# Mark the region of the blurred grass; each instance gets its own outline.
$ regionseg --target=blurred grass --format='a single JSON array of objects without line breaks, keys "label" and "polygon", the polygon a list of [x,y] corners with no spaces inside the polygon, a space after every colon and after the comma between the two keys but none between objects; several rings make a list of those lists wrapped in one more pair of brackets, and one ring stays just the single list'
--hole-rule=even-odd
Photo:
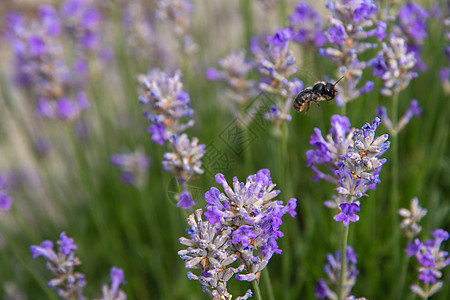
[{"label": "blurred grass", "polygon": [[[76,252],[83,263],[77,270],[87,276],[86,296],[99,297],[100,286],[109,280],[109,271],[112,266],[124,268],[127,284],[123,288],[129,299],[207,299],[199,284],[186,278],[186,271],[176,252],[182,248],[177,239],[185,234],[187,213],[176,207],[168,192],[173,188],[171,175],[162,171],[161,160],[165,149],[151,142],[137,97],[135,75],[157,66],[158,62],[139,61],[127,52],[123,42],[123,33],[117,30],[112,77],[93,73],[89,95],[93,106],[83,117],[90,130],[89,138],[82,143],[72,136],[70,129],[50,121],[36,120],[27,100],[12,87],[7,71],[1,74],[1,109],[0,137],[3,169],[20,170],[38,178],[33,184],[23,178],[19,178],[20,188],[13,191],[14,205],[10,213],[0,215],[0,282],[13,281],[29,299],[58,299],[45,283],[51,278],[42,259],[32,260],[28,247],[45,239],[56,240],[62,230],[74,239],[79,248]],[[334,103],[313,108],[306,114],[293,112],[293,120],[288,125],[287,161],[281,161],[281,142],[272,135],[269,127],[260,127],[254,123],[248,129],[257,137],[246,149],[252,156],[236,155],[219,136],[235,118],[220,104],[229,100],[223,97],[220,85],[205,81],[204,74],[207,67],[215,65],[215,60],[232,50],[246,46],[249,38],[263,21],[264,12],[256,5],[243,4],[242,24],[230,24],[241,7],[236,0],[221,12],[231,14],[220,19],[205,19],[198,15],[194,23],[194,38],[200,45],[200,53],[183,67],[184,90],[190,94],[196,125],[188,133],[199,138],[201,143],[216,145],[230,160],[229,167],[220,171],[229,179],[237,175],[241,181],[261,168],[269,168],[281,192],[279,198],[285,201],[292,197],[298,198],[298,216],[294,219],[287,217],[282,227],[285,236],[281,241],[283,256],[275,255],[268,266],[276,299],[314,299],[314,284],[325,275],[323,269],[326,254],[338,250],[340,246],[340,231],[332,217],[333,213],[322,205],[333,193],[333,187],[327,183],[310,181],[313,172],[306,167],[305,152],[310,148],[309,139],[315,126],[327,133],[331,115],[341,112]],[[436,70],[444,65],[442,29],[437,22],[431,22],[427,41],[422,54],[429,67],[399,95],[399,116],[403,114],[412,98],[416,98],[424,109],[421,117],[414,119],[398,136],[399,158],[399,207],[409,207],[409,200],[417,195],[422,206],[428,208],[428,215],[424,218],[422,236],[428,240],[430,231],[439,228],[450,229],[449,210],[450,181],[449,136],[450,100],[443,92]],[[357,267],[361,271],[352,294],[370,299],[390,299],[398,278],[399,270],[392,268],[390,236],[393,226],[390,217],[390,151],[385,154],[388,160],[381,174],[382,184],[362,200],[360,221],[351,227],[349,243],[359,255]],[[147,185],[141,190],[120,183],[119,173],[110,163],[109,156],[125,148],[133,149],[141,144],[152,160]],[[353,127],[359,127],[373,119],[377,105],[390,106],[390,100],[375,92],[382,84],[378,81],[376,90],[348,104],[347,113]],[[298,75],[307,85],[313,83],[307,74],[317,78],[335,73],[333,65],[327,60],[305,52]],[[33,152],[31,138],[37,135],[48,136],[55,146],[47,157],[41,158]],[[217,186],[205,164],[205,174],[189,184],[201,191],[196,208],[204,206],[202,196],[211,186]],[[242,26],[242,36],[228,41],[213,35],[224,26]],[[444,272],[445,287],[432,299],[446,299],[450,292],[448,267]],[[231,280],[231,289],[235,295],[241,295],[252,285]],[[417,278],[414,259],[406,278],[405,298],[411,296],[406,287]],[[217,3],[208,3],[202,9],[216,13]],[[294,1],[288,1],[280,12],[291,12]],[[278,17],[278,24],[287,24],[278,11],[271,19]],[[280,26],[272,23],[260,28],[275,30]],[[5,297],[4,287],[0,286],[0,297]],[[402,238],[400,244],[403,249],[407,240]],[[255,24],[245,24],[246,20],[255,20]],[[381,124],[378,134],[386,132]],[[262,290],[264,299],[267,292],[263,285]],[[245,18],[252,13],[252,19]]]}]

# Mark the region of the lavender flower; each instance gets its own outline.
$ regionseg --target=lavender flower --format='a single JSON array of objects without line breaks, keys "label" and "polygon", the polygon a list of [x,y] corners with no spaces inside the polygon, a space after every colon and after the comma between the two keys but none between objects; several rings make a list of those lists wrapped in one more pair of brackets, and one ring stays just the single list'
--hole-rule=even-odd
[{"label": "lavender flower", "polygon": [[397,36],[393,33],[391,33],[388,43],[382,43],[382,51],[370,63],[374,68],[372,73],[380,78],[384,81],[384,88],[381,89],[381,94],[392,97],[398,94],[402,90],[407,87],[412,79],[418,76],[417,73],[412,70],[416,63],[416,59],[414,53],[408,51],[406,41],[402,38]]},{"label": "lavender flower", "polygon": [[[248,79],[249,74],[255,67],[255,62],[246,59],[246,54],[244,50],[234,51],[225,57],[218,60],[217,63],[221,69],[209,68],[206,73],[207,80],[224,82],[227,86],[223,94],[225,98],[233,100],[232,102],[226,101],[229,104],[237,103],[240,107],[231,106],[235,114],[238,114],[242,107],[248,104],[248,102],[258,94],[258,90],[256,86],[256,81]],[[241,114],[238,115],[242,118]]]},{"label": "lavender flower", "polygon": [[[179,239],[180,243],[188,247],[187,249],[178,251],[178,255],[185,261],[185,265],[187,269],[201,269],[201,275],[196,275],[191,272],[186,273],[190,280],[198,280],[202,285],[203,291],[215,299],[231,299],[232,295],[227,290],[227,281],[236,273],[240,272],[244,269],[244,265],[241,265],[237,268],[230,267],[229,265],[238,259],[238,255],[229,252],[229,248],[231,244],[230,235],[232,231],[231,227],[225,228],[218,224],[211,224],[210,222],[202,220],[202,209],[197,209],[194,214],[190,215],[187,220],[191,228],[186,230],[190,236],[190,240],[183,237]],[[249,298],[252,295],[249,289],[244,297],[237,297],[242,300]]]},{"label": "lavender flower", "polygon": [[341,209],[340,213],[334,217],[335,221],[339,222],[343,222],[344,226],[348,226],[350,222],[356,222],[359,220],[359,216],[358,216],[354,213],[360,211],[360,208],[358,204],[354,203],[343,203],[339,205]]},{"label": "lavender flower", "polygon": [[81,264],[80,260],[75,255],[73,251],[77,249],[73,239],[66,236],[65,232],[60,233],[60,239],[57,243],[57,252],[54,251],[54,247],[52,242],[47,240],[42,242],[39,246],[31,246],[30,248],[33,258],[41,256],[47,261],[47,267],[56,277],[48,282],[48,286],[52,287],[62,299],[73,299],[74,297],[81,300],[85,298],[82,291],[86,283],[84,275],[74,271],[74,267]]},{"label": "lavender flower", "polygon": [[[319,281],[315,288],[315,294],[316,298],[323,299],[327,298],[330,299],[339,299],[336,292],[339,286],[339,281],[341,269],[341,251],[336,251],[333,256],[331,253],[327,255],[327,262],[324,267],[324,269],[328,277],[328,282],[323,279],[319,280]],[[359,272],[356,268],[357,258],[355,253],[352,247],[347,246],[346,250],[344,279],[343,292],[342,291],[343,298],[347,299],[347,297],[355,297],[353,296],[349,296],[352,289],[356,282],[356,278]]]},{"label": "lavender flower", "polygon": [[112,287],[108,287],[108,285],[103,285],[102,292],[102,298],[96,300],[124,300],[127,298],[125,293],[121,290],[120,291],[119,286],[120,284],[124,284],[126,283],[124,279],[124,271],[121,269],[114,267],[112,267],[110,272],[111,286]]},{"label": "lavender flower", "polygon": [[141,85],[142,91],[139,97],[139,102],[145,105],[148,109],[144,111],[145,116],[151,121],[153,125],[149,126],[148,130],[152,135],[152,141],[156,142],[162,145],[166,142],[171,135],[180,133],[193,125],[194,121],[190,119],[184,124],[183,119],[192,117],[193,111],[190,107],[190,98],[188,94],[182,90],[183,86],[181,80],[181,72],[177,70],[173,76],[163,72],[158,69],[153,69],[146,75],[142,74],[138,76],[138,80]]},{"label": "lavender flower", "polygon": [[383,106],[379,106],[376,111],[376,113],[381,119],[388,130],[390,134],[394,135],[399,133],[409,122],[413,116],[420,116],[422,109],[418,104],[418,100],[414,99],[410,102],[410,106],[395,127],[392,122],[388,116],[386,108]]},{"label": "lavender flower", "polygon": [[442,242],[448,240],[449,236],[448,232],[442,229],[438,229],[432,232],[431,232],[435,240],[428,240],[422,243],[417,238],[414,243],[409,243],[406,251],[409,253],[409,256],[415,255],[421,266],[418,268],[419,274],[418,278],[426,286],[422,287],[418,284],[411,285],[410,289],[421,298],[426,299],[430,297],[438,291],[443,286],[443,281],[439,280],[442,276],[441,270],[450,264],[450,258],[447,251],[442,251],[440,250]]},{"label": "lavender flower", "polygon": [[[443,24],[445,29],[445,36],[446,44],[444,47],[444,53],[447,60],[447,65],[449,65],[450,63],[450,16],[447,17],[447,18],[443,20]],[[448,95],[450,94],[450,67],[445,67],[439,70],[439,77],[442,83],[445,94]]]},{"label": "lavender flower", "polygon": [[410,210],[403,208],[399,209],[398,213],[403,219],[400,226],[405,235],[410,239],[411,239],[419,234],[422,228],[418,224],[423,217],[427,214],[427,209],[423,209],[423,208],[419,206],[418,198],[416,197],[411,200]]},{"label": "lavender flower", "polygon": [[424,71],[426,69],[426,65],[423,60],[420,54],[422,47],[427,36],[427,18],[429,17],[429,13],[422,7],[414,2],[410,1],[398,10],[397,18],[397,24],[393,27],[393,31],[396,35],[405,39],[407,46],[409,52],[414,53],[416,61],[415,64],[415,68],[420,71]]},{"label": "lavender flower", "polygon": [[374,86],[373,82],[368,81],[362,87],[358,87],[361,81],[363,70],[369,66],[367,62],[361,61],[358,56],[366,51],[377,47],[377,44],[365,41],[372,37],[377,37],[380,41],[385,37],[386,23],[376,19],[377,9],[375,4],[372,0],[362,1],[334,1],[328,0],[327,7],[330,11],[329,19],[330,25],[326,33],[330,47],[319,49],[319,55],[328,57],[338,66],[340,74],[344,74],[346,79],[343,83],[344,87],[337,86],[344,91],[336,99],[337,103],[342,105],[372,90]]},{"label": "lavender flower", "polygon": [[178,70],[173,77],[155,68],[146,75],[139,75],[138,79],[142,86],[143,90],[139,98],[139,102],[147,106],[150,110],[144,110],[144,114],[153,124],[148,127],[148,131],[152,134],[152,141],[162,145],[167,144],[170,151],[164,154],[163,166],[165,170],[173,173],[178,183],[181,183],[182,191],[174,196],[178,201],[177,206],[188,209],[195,204],[187,189],[186,182],[195,176],[203,173],[201,159],[205,153],[205,145],[199,143],[197,137],[190,140],[186,134],[181,132],[194,125],[194,120],[188,118],[192,117],[193,111],[190,107],[190,99],[188,94],[182,90],[182,84],[180,80],[181,73]]},{"label": "lavender flower", "polygon": [[[336,221],[342,221],[346,227],[350,221],[355,222],[359,220],[354,213],[359,210],[359,201],[356,200],[365,195],[366,191],[375,188],[376,184],[380,182],[379,175],[382,166],[387,160],[380,156],[389,148],[391,142],[387,142],[388,136],[387,134],[375,138],[375,132],[378,126],[382,121],[378,118],[374,118],[372,125],[366,124],[359,130],[350,130],[350,123],[348,118],[337,115],[332,115],[331,122],[332,127],[325,141],[319,129],[315,128],[316,134],[311,136],[310,144],[318,148],[314,150],[308,150],[306,154],[307,162],[307,166],[311,167],[315,173],[314,180],[324,179],[333,183],[337,186],[337,195],[333,201],[326,201],[325,205],[330,208],[336,208],[342,211],[334,217]],[[319,165],[324,165],[328,171],[327,173],[319,169]]]},{"label": "lavender flower", "polygon": [[[188,272],[188,278],[198,280],[204,286],[203,290],[216,299],[232,299],[226,290],[226,282],[236,273],[235,279],[249,281],[258,280],[261,272],[265,267],[274,253],[281,254],[282,250],[278,248],[277,239],[284,235],[279,229],[282,224],[282,216],[288,212],[293,218],[296,214],[296,199],[290,199],[284,207],[282,201],[272,200],[279,194],[279,190],[273,190],[275,186],[271,181],[269,169],[261,169],[256,174],[248,176],[245,183],[240,183],[236,177],[233,180],[233,187],[229,186],[223,175],[219,173],[215,177],[216,182],[222,185],[225,193],[221,193],[217,188],[213,187],[205,193],[206,209],[205,216],[207,221],[202,220],[202,209],[196,210],[197,223],[192,215],[187,219],[191,229],[187,230],[192,239],[181,238],[180,242],[190,248],[177,252],[186,263],[186,268],[201,268],[202,272],[200,276]],[[236,268],[226,267],[234,261],[240,265]],[[252,295],[249,290],[244,297],[239,299],[246,299]]]},{"label": "lavender flower", "polygon": [[190,29],[191,25],[190,16],[194,11],[194,7],[190,0],[159,0],[157,3],[158,9],[157,7],[156,15],[158,18],[167,24],[169,28],[171,28],[175,36],[182,41],[183,49],[186,54],[191,54],[197,51],[198,46],[194,43],[191,35],[190,34]]},{"label": "lavender flower", "polygon": [[201,163],[202,165],[201,159],[205,152],[205,144],[198,144],[198,139],[194,137],[191,142],[186,133],[179,136],[173,135],[171,138],[171,144],[173,148],[172,152],[168,152],[164,154],[164,160],[162,163],[165,170],[174,173],[178,180],[185,180],[197,174],[202,174]]},{"label": "lavender flower", "polygon": [[299,93],[303,87],[303,83],[296,78],[290,80],[289,77],[297,72],[297,68],[295,58],[292,52],[288,48],[289,42],[292,38],[291,30],[288,28],[277,31],[274,36],[268,36],[265,50],[262,54],[261,58],[257,57],[258,61],[258,65],[257,69],[262,76],[262,78],[259,84],[259,89],[264,92],[275,94],[280,97],[277,105],[279,113],[275,114],[270,112],[266,115],[266,119],[274,120],[278,126],[283,122],[292,120],[289,111],[292,105],[293,97]]},{"label": "lavender flower", "polygon": [[27,22],[21,15],[10,18],[11,23],[7,24],[8,38],[12,46],[15,58],[16,83],[25,89],[36,104],[36,115],[48,118],[72,121],[77,118],[83,110],[89,108],[89,103],[85,94],[82,90],[81,75],[69,68],[63,56],[63,50],[57,38],[60,34],[60,19],[55,9],[51,6],[41,5],[38,12],[38,18]]},{"label": "lavender flower", "polygon": [[130,185],[141,186],[145,183],[147,176],[148,171],[148,167],[150,162],[149,158],[139,149],[131,153],[115,154],[111,156],[111,161],[116,167],[120,169],[122,173],[121,175],[122,181],[126,184]]},{"label": "lavender flower", "polygon": [[323,33],[323,24],[322,19],[318,12],[309,4],[305,2],[299,2],[295,9],[294,13],[289,16],[289,27],[291,31],[294,41],[298,43],[304,43],[318,47],[323,46],[327,41],[326,37]]},{"label": "lavender flower", "polygon": [[9,197],[8,192],[8,187],[9,185],[6,179],[0,173],[0,211],[9,211],[11,207],[12,203],[12,199]]},{"label": "lavender flower", "polygon": [[[259,273],[267,264],[274,253],[278,254],[282,252],[278,247],[276,240],[284,235],[279,229],[282,223],[281,219],[284,214],[289,213],[293,218],[296,214],[296,199],[290,199],[285,207],[281,201],[272,200],[279,194],[280,190],[272,190],[276,186],[271,182],[270,171],[266,169],[261,169],[254,175],[248,176],[245,184],[238,181],[236,176],[233,180],[233,188],[230,187],[222,174],[215,175],[216,182],[223,186],[225,193],[221,193],[217,188],[212,187],[209,192],[205,193],[205,199],[207,203],[205,215],[211,224],[218,224],[233,227],[231,248],[234,253],[240,253],[239,260],[246,265],[245,270],[247,274],[237,276],[236,280],[245,280],[250,281],[259,278]],[[258,251],[259,255],[253,252]]]}]

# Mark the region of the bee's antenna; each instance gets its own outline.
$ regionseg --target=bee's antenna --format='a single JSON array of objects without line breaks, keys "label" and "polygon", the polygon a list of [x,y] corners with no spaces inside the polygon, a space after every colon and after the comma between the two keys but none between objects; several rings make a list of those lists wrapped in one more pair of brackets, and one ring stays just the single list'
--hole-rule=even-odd
[{"label": "bee's antenna", "polygon": [[342,76],[341,78],[337,80],[333,86],[336,86],[339,82],[340,81],[346,76]]}]

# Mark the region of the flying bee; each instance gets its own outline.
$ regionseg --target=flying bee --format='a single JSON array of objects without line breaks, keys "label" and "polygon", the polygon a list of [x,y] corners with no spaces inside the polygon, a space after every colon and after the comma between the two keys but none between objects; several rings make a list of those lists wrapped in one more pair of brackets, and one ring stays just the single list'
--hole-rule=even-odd
[{"label": "flying bee", "polygon": [[320,106],[319,103],[321,101],[328,101],[332,100],[336,97],[337,91],[335,87],[340,80],[344,78],[343,76],[334,84],[325,81],[317,82],[312,88],[308,88],[300,92],[296,97],[293,103],[293,106],[296,111],[300,112],[304,110],[307,112],[310,106],[311,102],[313,102]]}]

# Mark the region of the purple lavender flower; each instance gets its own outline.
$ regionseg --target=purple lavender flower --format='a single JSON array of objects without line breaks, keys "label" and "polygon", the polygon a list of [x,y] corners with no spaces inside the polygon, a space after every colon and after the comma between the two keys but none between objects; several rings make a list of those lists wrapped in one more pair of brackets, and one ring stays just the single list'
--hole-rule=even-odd
[{"label": "purple lavender flower", "polygon": [[407,46],[409,52],[414,53],[416,59],[415,68],[420,71],[424,71],[426,69],[426,65],[423,60],[420,54],[422,47],[427,36],[427,24],[426,22],[429,16],[428,11],[414,2],[410,1],[399,9],[397,16],[397,24],[393,27],[393,31],[396,35],[405,39]]},{"label": "purple lavender flower", "polygon": [[126,283],[124,279],[124,271],[121,269],[114,267],[112,267],[110,272],[111,286],[112,287],[108,287],[108,285],[103,285],[102,292],[102,298],[95,300],[126,300],[126,295],[123,291],[119,289],[119,285],[122,284],[126,284]]},{"label": "purple lavender flower", "polygon": [[290,28],[285,28],[278,31],[272,36],[268,36],[266,39],[265,51],[255,56],[258,64],[257,68],[262,78],[259,83],[259,89],[264,92],[275,94],[278,96],[276,105],[277,105],[279,113],[275,114],[269,112],[265,117],[270,120],[273,120],[278,125],[286,121],[290,121],[291,117],[289,112],[292,105],[293,97],[299,93],[303,87],[303,83],[296,78],[288,79],[297,72],[297,68],[295,58],[292,52],[288,48],[289,41],[293,38]]},{"label": "purple lavender flower", "polygon": [[[185,261],[185,265],[187,269],[202,269],[201,274],[197,275],[189,271],[187,275],[190,280],[198,280],[202,285],[203,291],[215,299],[231,299],[232,295],[227,290],[227,283],[235,273],[241,272],[244,268],[242,264],[236,268],[228,266],[237,260],[238,255],[230,251],[232,227],[223,227],[218,224],[211,224],[210,222],[202,220],[202,209],[197,209],[194,214],[190,215],[187,220],[191,228],[186,230],[190,236],[190,240],[183,237],[179,239],[180,243],[188,247],[187,249],[178,251],[178,255]],[[246,296],[237,298],[244,300],[251,296],[251,292],[247,291]]]},{"label": "purple lavender flower", "polygon": [[[314,180],[324,179],[337,185],[338,196],[334,197],[334,201],[326,201],[325,206],[332,208],[336,208],[340,207],[343,212],[343,207],[339,206],[344,203],[355,203],[359,206],[357,199],[365,195],[365,192],[370,189],[375,189],[376,184],[380,182],[379,175],[382,166],[387,160],[380,158],[389,147],[391,142],[387,142],[388,136],[387,134],[375,138],[375,132],[378,126],[382,121],[378,118],[374,118],[372,125],[366,124],[359,130],[354,129],[350,130],[350,123],[348,118],[337,115],[333,115],[331,119],[332,128],[326,138],[324,139],[319,129],[315,128],[316,134],[311,136],[310,144],[316,147],[317,149],[307,151],[306,155],[307,159],[307,165],[312,168],[315,173]],[[353,221],[357,221],[353,215],[355,211],[353,208],[347,213],[351,219],[345,219],[343,213],[339,217],[339,221],[348,220]],[[328,173],[319,169],[319,165],[323,165],[328,169]],[[346,205],[345,209],[351,208]]]},{"label": "purple lavender flower", "polygon": [[359,216],[358,216],[354,213],[360,211],[360,208],[358,204],[354,203],[343,203],[338,206],[341,208],[341,212],[338,214],[334,216],[335,221],[344,223],[344,226],[348,226],[350,222],[356,222],[359,220]]},{"label": "purple lavender flower", "polygon": [[36,112],[38,116],[43,116],[48,118],[72,121],[80,115],[82,111],[88,108],[86,97],[82,91],[83,81],[77,72],[69,68],[63,55],[63,50],[59,40],[60,32],[60,19],[54,7],[44,5],[39,7],[38,18],[30,21],[22,17],[10,18],[11,23],[6,25],[8,32],[8,40],[11,44],[15,58],[16,83],[26,89],[36,104]]},{"label": "purple lavender flower", "polygon": [[6,179],[0,174],[0,211],[9,211],[11,207],[12,203],[12,199],[9,197],[8,192],[8,183]]},{"label": "purple lavender flower", "polygon": [[[234,51],[225,57],[218,60],[217,63],[221,69],[209,68],[206,73],[207,80],[224,82],[227,87],[223,92],[224,97],[233,101],[227,101],[235,114],[242,119],[251,114],[245,114],[240,113],[243,107],[259,93],[258,89],[256,85],[256,81],[248,79],[249,75],[255,68],[255,62],[246,58],[246,54],[244,50]],[[234,104],[237,104],[241,107],[236,107]],[[252,120],[245,120],[248,122]]]},{"label": "purple lavender flower", "polygon": [[358,97],[362,94],[370,92],[375,85],[370,81],[359,87],[362,77],[362,73],[365,68],[369,66],[368,63],[360,60],[359,55],[370,49],[376,48],[377,44],[366,41],[372,37],[376,37],[381,41],[385,36],[386,23],[377,19],[377,8],[375,4],[372,0],[362,1],[333,1],[329,0],[326,6],[330,11],[329,19],[330,25],[326,33],[330,47],[319,49],[319,55],[328,57],[338,66],[340,74],[344,74],[346,80],[342,83],[343,87],[338,86],[338,90],[341,90],[336,99],[337,103],[342,105]]},{"label": "purple lavender flower", "polygon": [[201,169],[201,159],[205,152],[205,144],[198,144],[199,140],[195,137],[190,141],[186,133],[179,136],[171,136],[171,143],[173,147],[173,151],[164,154],[164,160],[162,163],[165,170],[174,173],[178,180],[185,180],[197,174],[199,175],[203,173],[203,169]]},{"label": "purple lavender flower", "polygon": [[392,122],[388,116],[386,108],[383,106],[379,106],[376,111],[376,113],[382,120],[385,126],[388,130],[390,134],[397,134],[409,123],[413,116],[420,116],[422,109],[419,105],[417,99],[412,99],[410,105],[408,109],[399,121],[395,127]]},{"label": "purple lavender flower", "polygon": [[[326,258],[328,262],[323,266],[329,280],[320,279],[315,288],[315,294],[317,298],[322,299],[328,298],[331,299],[337,299],[337,290],[339,286],[339,281],[341,269],[341,251],[337,251],[333,254],[328,254]],[[345,300],[350,294],[353,287],[356,282],[356,278],[359,272],[356,268],[357,258],[355,253],[352,247],[347,246],[346,251],[344,283],[342,294]]]},{"label": "purple lavender flower", "polygon": [[420,242],[420,240],[416,238],[414,243],[408,243],[408,248],[404,251],[408,252],[408,256],[416,255],[415,256],[420,264],[418,268],[419,275],[418,279],[428,286],[424,288],[417,284],[411,285],[410,288],[414,293],[425,299],[432,296],[434,294],[442,287],[443,281],[439,280],[442,276],[441,270],[450,264],[450,258],[448,252],[440,250],[442,243],[449,239],[449,234],[446,230],[438,229],[432,232],[431,232],[435,240],[428,240],[424,242]]},{"label": "purple lavender flower", "polygon": [[[258,278],[261,271],[267,264],[274,253],[280,254],[282,252],[278,247],[276,240],[284,235],[279,229],[282,224],[282,216],[287,213],[295,217],[296,199],[290,199],[285,207],[281,201],[272,200],[279,194],[280,190],[272,190],[276,186],[271,182],[270,171],[266,169],[262,169],[255,174],[247,177],[246,183],[240,183],[236,177],[233,180],[233,188],[229,186],[223,175],[218,173],[215,177],[216,182],[222,185],[225,193],[220,193],[218,189],[213,187],[204,195],[207,203],[205,215],[210,223],[233,228],[232,237],[230,248],[233,253],[240,253],[239,260],[245,267],[246,274],[237,276],[236,280],[246,280],[251,281]],[[260,255],[255,254],[256,250],[260,250]]]},{"label": "purple lavender flower", "polygon": [[115,154],[111,156],[111,161],[113,165],[120,169],[122,173],[121,177],[123,182],[129,185],[142,186],[145,182],[147,177],[148,169],[150,161],[148,157],[140,150],[142,149],[138,149],[131,153]]},{"label": "purple lavender flower", "polygon": [[84,275],[74,271],[74,267],[81,264],[80,260],[75,255],[73,251],[77,249],[73,239],[66,236],[65,232],[60,233],[60,239],[57,243],[58,247],[58,252],[54,251],[52,242],[47,240],[42,242],[38,247],[34,245],[30,247],[30,250],[34,259],[41,256],[47,261],[47,267],[56,277],[48,282],[48,286],[52,287],[57,293],[61,297],[64,299],[70,299],[76,297],[76,299],[84,300],[83,292],[82,290],[86,283]]},{"label": "purple lavender flower", "polygon": [[190,31],[191,24],[190,17],[194,10],[194,6],[190,0],[159,0],[157,4],[156,16],[161,20],[168,25],[168,27],[172,30],[174,35],[182,41],[183,50],[187,54],[195,53],[198,47],[193,41]]},{"label": "purple lavender flower", "polygon": [[423,209],[423,208],[419,206],[418,198],[416,197],[411,200],[410,210],[403,208],[399,209],[398,213],[403,219],[400,226],[404,234],[410,239],[411,239],[419,234],[422,228],[418,224],[423,217],[427,214],[427,209]]},{"label": "purple lavender flower", "polygon": [[148,131],[152,134],[152,141],[156,142],[162,145],[167,143],[171,152],[166,152],[162,163],[164,170],[172,172],[175,175],[176,181],[182,185],[182,192],[174,195],[178,202],[177,206],[189,209],[194,203],[192,198],[187,189],[186,182],[198,175],[203,173],[201,160],[205,152],[205,145],[199,143],[198,139],[194,137],[191,141],[186,134],[181,132],[194,125],[194,121],[190,118],[194,112],[190,107],[190,98],[188,94],[182,90],[183,85],[180,80],[181,73],[177,71],[171,76],[157,69],[153,69],[146,75],[139,75],[138,79],[142,86],[143,90],[139,98],[139,102],[147,106],[150,110],[144,110],[144,114],[153,124],[148,127]]},{"label": "purple lavender flower", "polygon": [[[158,69],[153,69],[146,75],[141,74],[137,77],[142,88],[142,92],[140,93],[139,102],[148,108],[144,111],[145,116],[154,124],[149,127],[149,132],[153,134],[152,140],[161,144],[168,139],[171,135],[180,133],[193,125],[194,121],[188,118],[192,117],[193,111],[190,107],[190,99],[188,94],[182,90],[183,86],[181,79],[181,73],[178,71],[172,76],[163,72]],[[189,119],[185,124],[184,119]]]},{"label": "purple lavender flower", "polygon": [[326,37],[323,33],[323,24],[322,19],[318,12],[309,4],[305,2],[300,2],[296,7],[294,13],[289,16],[289,26],[295,42],[301,43],[305,43],[313,45],[317,47],[323,46],[327,42]]},{"label": "purple lavender flower", "polygon": [[414,53],[408,51],[406,41],[401,37],[396,36],[394,33],[391,33],[388,43],[383,43],[381,52],[370,63],[373,67],[373,71],[372,73],[380,78],[384,81],[384,86],[381,90],[381,94],[392,97],[399,93],[402,90],[407,87],[412,79],[418,76],[417,73],[412,70],[416,62],[416,59]]}]

